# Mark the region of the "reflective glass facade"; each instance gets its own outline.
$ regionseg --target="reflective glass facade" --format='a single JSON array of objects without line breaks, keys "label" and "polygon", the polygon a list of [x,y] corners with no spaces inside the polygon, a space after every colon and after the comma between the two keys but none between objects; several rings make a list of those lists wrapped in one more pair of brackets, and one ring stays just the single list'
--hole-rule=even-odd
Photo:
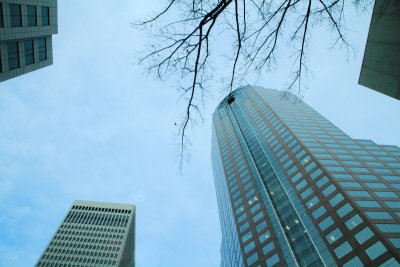
[{"label": "reflective glass facade", "polygon": [[380,146],[368,140],[358,140],[352,139],[307,105],[292,95],[269,89],[247,86],[238,89],[220,103],[213,115],[212,159],[222,233],[221,266],[399,266],[400,222],[400,149],[394,146]]},{"label": "reflective glass facade", "polygon": [[35,266],[105,266],[134,267],[135,227],[135,207],[131,205],[85,201],[74,201],[74,203]]}]

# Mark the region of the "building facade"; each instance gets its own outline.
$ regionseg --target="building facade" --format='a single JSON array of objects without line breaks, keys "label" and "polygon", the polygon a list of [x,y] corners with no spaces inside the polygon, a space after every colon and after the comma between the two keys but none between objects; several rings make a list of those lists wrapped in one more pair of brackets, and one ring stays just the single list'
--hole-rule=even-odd
[{"label": "building facade", "polygon": [[0,0],[0,82],[1,82],[53,64],[52,41],[52,35],[57,33],[58,29],[57,18],[57,0]]},{"label": "building facade", "polygon": [[309,106],[289,93],[258,87],[247,86],[237,89],[220,103],[213,115],[212,160],[222,233],[221,256],[221,266],[343,266],[347,267],[368,266],[400,266],[400,149],[395,146],[382,146],[368,140],[352,139]]},{"label": "building facade", "polygon": [[396,0],[375,0],[375,2],[368,35],[359,80],[359,84],[394,98],[400,100],[400,1]]},{"label": "building facade", "polygon": [[134,267],[135,235],[135,205],[109,203],[86,201],[74,201],[69,211],[61,224],[49,243],[35,266],[41,267],[54,266],[105,266]]}]

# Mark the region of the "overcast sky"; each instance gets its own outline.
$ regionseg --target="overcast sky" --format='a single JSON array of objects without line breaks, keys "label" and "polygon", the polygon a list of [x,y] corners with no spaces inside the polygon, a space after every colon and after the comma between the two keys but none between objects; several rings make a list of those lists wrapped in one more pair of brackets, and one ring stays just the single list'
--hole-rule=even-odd
[{"label": "overcast sky", "polygon": [[[216,91],[205,107],[205,123],[196,129],[192,137],[192,159],[190,164],[185,166],[181,176],[177,171],[178,162],[173,136],[175,129],[174,121],[179,121],[184,103],[178,102],[173,81],[161,82],[145,76],[140,68],[134,64],[137,50],[142,48],[146,41],[144,34],[130,27],[130,23],[152,10],[158,10],[160,1],[87,1],[69,0],[59,2],[59,33],[53,37],[54,64],[49,67],[0,83],[0,266],[33,266],[55,231],[74,199],[136,204],[137,208],[136,243],[136,261],[138,267],[167,266],[219,266],[220,228],[210,158],[211,115],[216,105],[222,98],[216,82],[212,89]],[[348,57],[342,50],[329,50],[330,34],[321,28],[317,28],[309,45],[309,65],[313,75],[309,77],[308,90],[303,93],[306,102],[353,138],[371,139],[379,144],[400,145],[400,102],[357,84],[371,13],[362,14],[350,13],[347,20],[350,36],[358,52]],[[247,83],[282,90],[287,82],[288,62],[282,54],[280,67],[274,72],[263,75],[257,79],[249,76]]]}]

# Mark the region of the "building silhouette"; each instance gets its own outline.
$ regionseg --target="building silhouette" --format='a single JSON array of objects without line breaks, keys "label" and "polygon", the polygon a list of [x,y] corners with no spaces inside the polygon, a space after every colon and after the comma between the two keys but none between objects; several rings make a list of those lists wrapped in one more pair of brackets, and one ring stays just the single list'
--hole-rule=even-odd
[{"label": "building silhouette", "polygon": [[400,149],[395,146],[378,145],[369,140],[352,139],[342,131],[306,104],[291,94],[259,87],[245,86],[234,91],[220,103],[213,115],[212,160],[222,233],[221,254],[221,266],[343,266],[347,267],[368,266],[400,266]]},{"label": "building silhouette", "polygon": [[74,201],[63,221],[49,243],[35,266],[106,266],[133,267],[135,260],[134,256],[135,244],[135,205],[109,203],[86,201]]},{"label": "building silhouette", "polygon": [[57,0],[42,0],[38,1],[30,0],[0,0],[0,82],[13,78],[50,65],[53,63],[52,46],[52,35],[57,33],[58,29],[57,20]]}]

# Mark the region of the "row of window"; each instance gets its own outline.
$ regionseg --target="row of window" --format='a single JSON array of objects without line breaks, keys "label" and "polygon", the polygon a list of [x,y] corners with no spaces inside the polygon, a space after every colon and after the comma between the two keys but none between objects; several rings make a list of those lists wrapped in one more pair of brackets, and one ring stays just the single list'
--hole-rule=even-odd
[{"label": "row of window", "polygon": [[[50,262],[57,261],[61,261],[61,263],[75,262],[84,263],[102,264],[115,265],[117,264],[117,261],[109,259],[96,259],[79,257],[65,256],[56,256],[50,255],[45,258],[44,256],[39,263],[40,265],[38,266],[47,266],[46,263],[50,264],[48,266],[55,266]],[[77,265],[72,265],[75,266]]]},{"label": "row of window", "polygon": [[63,256],[67,254],[74,255],[86,256],[95,257],[104,257],[111,258],[109,257],[117,258],[119,254],[107,252],[87,251],[83,250],[79,250],[59,249],[50,249],[48,253],[44,254],[47,255],[62,254]]},{"label": "row of window", "polygon": [[[38,26],[38,7],[30,5],[23,6],[18,4],[8,4],[8,8],[10,21],[10,27],[34,26]],[[45,26],[50,25],[49,7],[41,6],[40,9],[41,16],[40,17],[40,25]],[[4,18],[5,18],[4,13],[7,4],[0,3],[0,27],[5,27]],[[26,25],[23,25],[22,15],[27,17]],[[25,9],[23,13],[23,8]]]},{"label": "row of window", "polygon": [[80,225],[68,224],[62,224],[59,231],[57,233],[60,231],[64,231],[63,229],[79,231],[78,230],[90,231],[103,232],[105,232],[122,233],[126,232],[124,228],[106,227],[99,227],[87,226],[79,224]]},{"label": "row of window", "polygon": [[93,211],[104,212],[121,213],[130,214],[131,212],[131,210],[121,209],[101,208],[97,207],[81,206],[75,205],[72,208],[72,210],[78,210]]},{"label": "row of window", "polygon": [[[26,40],[22,42],[23,50],[23,54],[22,56],[20,52],[20,47],[18,42],[11,42],[7,43],[7,54],[8,64],[9,70],[18,69],[21,65],[21,56],[25,59],[24,61],[26,66],[35,63],[35,42],[38,46],[38,60],[43,61],[47,59],[47,47],[45,38],[40,39],[32,40]],[[0,57],[0,72],[2,72],[1,61]]]}]

